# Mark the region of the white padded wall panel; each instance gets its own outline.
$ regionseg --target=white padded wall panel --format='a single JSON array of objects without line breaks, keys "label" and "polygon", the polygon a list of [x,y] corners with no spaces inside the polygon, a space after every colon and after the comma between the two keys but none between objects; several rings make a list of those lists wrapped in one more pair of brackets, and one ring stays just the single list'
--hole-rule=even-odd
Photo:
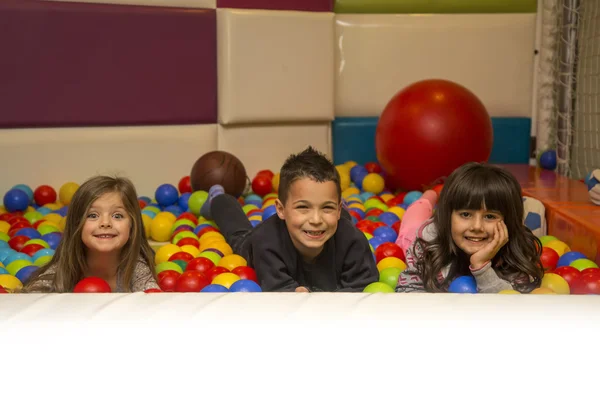
[{"label": "white padded wall panel", "polygon": [[44,0],[47,1],[74,2],[81,3],[115,4],[126,5],[149,6],[176,7],[195,8],[212,9],[216,9],[216,0]]},{"label": "white padded wall panel", "polygon": [[218,73],[218,98],[219,120],[221,124],[248,123],[314,121],[331,121],[334,116],[334,17],[334,13],[227,9],[217,9]]},{"label": "white padded wall panel", "polygon": [[472,91],[481,99],[492,116],[509,116],[530,117],[532,113],[532,95],[535,28],[536,14],[434,14],[362,15],[336,14],[336,92],[335,96],[336,116],[378,116],[394,94],[411,83],[424,79],[437,78],[449,79],[465,86]]},{"label": "white padded wall panel", "polygon": [[156,189],[160,184],[167,183],[176,185],[182,177],[189,174],[194,163],[202,154],[217,149],[217,133],[216,124],[204,125],[90,128],[61,128],[0,130],[0,146],[2,153],[0,160],[0,193],[4,193],[17,184],[27,184],[34,190],[38,185],[49,184],[58,191],[61,185],[70,181],[79,183],[96,174],[116,174],[130,178],[135,185],[139,195],[153,197]]},{"label": "white padded wall panel", "polygon": [[259,170],[270,169],[274,172],[278,172],[285,160],[290,154],[300,152],[309,145],[324,153],[331,159],[330,123],[317,123],[302,125],[219,125],[218,132],[218,144],[219,150],[224,150],[236,155],[245,165],[248,176],[252,179]]}]

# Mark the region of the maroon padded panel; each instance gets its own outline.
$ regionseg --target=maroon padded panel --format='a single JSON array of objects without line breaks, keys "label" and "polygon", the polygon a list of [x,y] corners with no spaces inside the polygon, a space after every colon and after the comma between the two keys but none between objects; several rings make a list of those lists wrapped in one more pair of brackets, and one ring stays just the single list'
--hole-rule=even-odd
[{"label": "maroon padded panel", "polygon": [[217,122],[216,10],[69,3],[23,0],[0,0],[0,127],[7,127],[212,123]]},{"label": "maroon padded panel", "polygon": [[256,9],[281,10],[312,11],[327,12],[333,10],[333,0],[217,0],[217,7],[220,8]]}]

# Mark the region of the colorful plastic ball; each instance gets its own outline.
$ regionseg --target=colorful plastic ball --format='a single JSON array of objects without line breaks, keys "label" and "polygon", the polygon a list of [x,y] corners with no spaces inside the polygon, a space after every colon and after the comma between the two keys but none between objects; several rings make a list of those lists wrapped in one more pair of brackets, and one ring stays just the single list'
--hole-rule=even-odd
[{"label": "colorful plastic ball", "polygon": [[272,176],[265,174],[258,174],[252,181],[251,186],[253,192],[262,197],[269,193],[273,192]]},{"label": "colorful plastic ball", "polygon": [[388,285],[393,289],[395,289],[397,285],[399,276],[403,271],[399,268],[394,267],[392,268],[387,268],[381,271],[379,278],[379,281]]},{"label": "colorful plastic ball", "polygon": [[353,183],[357,184],[357,185],[363,181],[364,177],[366,177],[369,173],[364,166],[360,165],[357,164],[350,169],[350,177]]},{"label": "colorful plastic ball", "polygon": [[180,251],[181,251],[180,247],[176,245],[172,244],[165,244],[158,249],[155,254],[155,264],[159,264],[168,260],[170,256]]},{"label": "colorful plastic ball", "polygon": [[239,255],[235,254],[231,254],[225,256],[221,258],[217,265],[218,266],[224,267],[231,271],[236,268],[242,266],[247,266],[247,262],[244,258]]},{"label": "colorful plastic ball", "polygon": [[191,193],[192,191],[190,180],[190,176],[183,176],[178,183],[178,185],[179,193],[183,194],[187,193]]},{"label": "colorful plastic ball", "polygon": [[388,268],[398,268],[404,271],[407,267],[404,261],[396,257],[387,257],[377,262],[377,268],[380,273],[384,270]]},{"label": "colorful plastic ball", "polygon": [[218,284],[230,289],[231,285],[236,282],[240,280],[240,277],[230,272],[224,272],[226,273],[221,273],[214,277],[210,283],[214,284]]},{"label": "colorful plastic ball", "polygon": [[23,228],[19,229],[13,237],[18,236],[25,236],[30,238],[31,239],[39,239],[43,236],[35,229],[26,227],[28,228]]},{"label": "colorful plastic ball", "polygon": [[421,197],[423,193],[419,191],[410,191],[404,196],[404,200],[403,203],[407,205],[410,205]]},{"label": "colorful plastic ball", "polygon": [[246,266],[239,266],[241,267],[234,268],[231,272],[237,275],[242,279],[247,280],[251,280],[257,283],[258,283],[258,281],[256,273],[254,269],[250,267]]},{"label": "colorful plastic ball", "polygon": [[543,267],[545,272],[551,272],[555,270],[558,264],[557,264],[559,260],[559,256],[557,252],[553,249],[548,247],[542,247],[542,253],[540,257],[540,262]]},{"label": "colorful plastic ball", "polygon": [[166,183],[161,185],[156,189],[155,194],[155,198],[157,202],[160,206],[165,207],[172,205],[176,203],[179,197],[178,191],[176,187],[170,184]]},{"label": "colorful plastic ball", "polygon": [[385,283],[379,282],[373,282],[365,287],[363,291],[365,293],[395,293],[395,290],[389,285]]},{"label": "colorful plastic ball", "polygon": [[73,293],[111,293],[112,291],[109,284],[104,280],[98,277],[87,277],[84,278],[76,284],[73,290]]},{"label": "colorful plastic ball", "polygon": [[549,289],[558,294],[570,294],[570,288],[568,283],[561,275],[553,273],[546,273],[543,277],[540,287]]},{"label": "colorful plastic ball", "polygon": [[22,268],[16,273],[15,277],[18,279],[23,283],[27,283],[27,282],[32,275],[39,270],[39,267],[38,267],[34,265],[30,265]]},{"label": "colorful plastic ball", "polygon": [[192,193],[188,200],[188,208],[190,212],[199,217],[201,208],[204,203],[208,197],[208,192],[201,190],[200,191],[196,191]]},{"label": "colorful plastic ball", "polygon": [[229,288],[230,292],[262,292],[261,288],[255,281],[245,279],[241,279],[231,284]]},{"label": "colorful plastic ball", "polygon": [[557,265],[558,267],[563,266],[568,266],[570,265],[572,261],[574,261],[578,259],[585,259],[586,257],[583,253],[576,251],[571,251],[564,253],[558,260]]},{"label": "colorful plastic ball", "polygon": [[17,189],[21,190],[27,194],[29,200],[29,204],[33,204],[34,198],[34,193],[32,189],[27,185],[23,184],[18,184],[11,188],[12,189]]},{"label": "colorful plastic ball", "polygon": [[547,170],[555,170],[557,165],[557,155],[555,150],[547,150],[541,154],[539,159],[540,167]]},{"label": "colorful plastic ball", "polygon": [[201,292],[208,293],[224,293],[229,292],[228,288],[224,286],[217,284],[209,284],[202,289]]},{"label": "colorful plastic ball", "polygon": [[56,250],[56,249],[62,238],[62,233],[58,232],[51,232],[44,235],[42,235],[41,239],[45,241],[50,247],[51,249]]},{"label": "colorful plastic ball", "polygon": [[374,232],[375,237],[377,237],[381,239],[384,243],[388,242],[392,242],[392,243],[396,241],[398,235],[396,231],[390,227],[388,226],[382,226],[375,229]]},{"label": "colorful plastic ball", "polygon": [[397,244],[393,243],[385,243],[376,248],[375,255],[377,263],[384,259],[388,257],[394,257],[401,260],[401,261],[405,261],[405,256],[402,250]]},{"label": "colorful plastic ball", "polygon": [[599,170],[595,170],[591,172],[585,177],[585,182],[589,192],[591,190],[595,187],[600,184],[600,172]]},{"label": "colorful plastic ball", "polygon": [[378,194],[382,192],[384,188],[385,184],[383,177],[379,174],[375,173],[369,173],[363,178],[362,183],[362,187],[364,191],[373,193]]},{"label": "colorful plastic ball", "polygon": [[592,268],[594,269],[598,269],[598,265],[594,262],[588,259],[582,258],[572,261],[569,265],[581,271]]},{"label": "colorful plastic ball", "polygon": [[200,292],[203,288],[207,286],[211,283],[207,277],[200,271],[190,270],[182,273],[178,278],[175,287],[175,292]]},{"label": "colorful plastic ball", "polygon": [[45,185],[41,185],[34,190],[33,196],[35,203],[40,206],[43,206],[50,203],[54,203],[57,198],[57,194],[55,190],[51,186]]},{"label": "colorful plastic ball", "polygon": [[400,220],[399,216],[393,212],[389,211],[392,209],[388,209],[388,211],[384,212],[383,213],[379,215],[379,220],[387,225],[391,227],[393,224]]},{"label": "colorful plastic ball", "polygon": [[250,223],[253,228],[261,224],[262,222],[262,220],[250,220]]},{"label": "colorful plastic ball", "polygon": [[565,243],[559,240],[554,240],[548,242],[543,245],[543,247],[548,247],[553,249],[558,253],[559,257],[563,255],[563,254],[571,251],[570,247]]},{"label": "colorful plastic ball", "polygon": [[191,197],[191,193],[187,192],[186,193],[182,193],[179,197],[177,204],[182,211],[188,210],[189,206],[188,204],[189,202],[189,198]]},{"label": "colorful plastic ball", "polygon": [[470,276],[460,276],[452,281],[448,289],[449,293],[477,293],[477,285],[474,277]]},{"label": "colorful plastic ball", "polygon": [[10,292],[15,290],[17,289],[21,289],[23,286],[22,282],[19,279],[12,275],[8,274],[0,274],[0,286]]},{"label": "colorful plastic ball", "polygon": [[[577,281],[576,281],[571,289],[571,294],[600,294],[600,274],[582,274],[581,278]],[[0,275],[1,279],[4,275]]]},{"label": "colorful plastic ball", "polygon": [[29,198],[26,192],[20,189],[11,189],[5,193],[3,200],[4,206],[8,212],[23,211],[27,209],[29,204]]},{"label": "colorful plastic ball", "polygon": [[34,263],[29,259],[19,259],[6,264],[5,263],[6,269],[11,275],[16,275],[20,269],[24,268],[24,267],[32,265]]},{"label": "colorful plastic ball", "polygon": [[79,187],[79,184],[78,184],[74,182],[67,182],[60,187],[59,192],[59,199],[61,203],[65,205],[69,205],[71,201],[73,196]]},{"label": "colorful plastic ball", "polygon": [[555,240],[558,241],[559,239],[554,236],[548,235],[546,235],[539,238],[539,239],[543,246],[550,242],[555,241]]},{"label": "colorful plastic ball", "polygon": [[168,212],[172,214],[177,217],[181,215],[184,211],[178,204],[174,204],[172,205],[166,206],[163,211],[166,212]]},{"label": "colorful plastic ball", "polygon": [[33,262],[32,257],[24,253],[18,252],[14,252],[10,254],[1,261],[4,265],[8,265],[15,261],[20,260],[26,260],[30,262]]},{"label": "colorful plastic ball", "polygon": [[382,238],[378,236],[374,236],[373,238],[369,239],[369,242],[373,249],[376,251],[378,247],[382,244],[387,242]]}]

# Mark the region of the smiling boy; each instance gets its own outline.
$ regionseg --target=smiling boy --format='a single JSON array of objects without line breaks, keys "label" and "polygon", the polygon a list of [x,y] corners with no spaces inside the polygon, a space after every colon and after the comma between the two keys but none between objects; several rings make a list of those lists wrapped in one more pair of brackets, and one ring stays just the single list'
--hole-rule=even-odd
[{"label": "smiling boy", "polygon": [[276,202],[277,215],[269,218],[253,229],[237,200],[224,192],[222,186],[216,185],[209,190],[209,197],[202,209],[202,214],[207,218],[213,218],[235,253],[244,257],[255,270],[263,291],[295,291],[360,292],[370,283],[378,281],[378,272],[373,255],[366,237],[352,223],[350,215],[342,207],[339,175],[334,165],[321,153],[309,147],[300,153],[292,155],[286,160],[280,171],[279,197]]}]

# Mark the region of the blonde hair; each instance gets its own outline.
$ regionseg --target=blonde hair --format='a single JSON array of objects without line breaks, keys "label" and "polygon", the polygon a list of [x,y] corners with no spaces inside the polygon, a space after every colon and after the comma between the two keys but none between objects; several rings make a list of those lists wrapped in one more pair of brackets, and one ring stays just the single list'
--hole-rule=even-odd
[{"label": "blonde hair", "polygon": [[118,272],[123,274],[123,286],[127,292],[131,291],[131,284],[135,268],[138,262],[142,261],[154,272],[153,251],[148,242],[146,237],[135,187],[129,179],[120,177],[96,176],[89,179],[81,185],[75,193],[69,206],[63,236],[50,262],[39,270],[27,283],[23,288],[21,292],[35,291],[64,293],[73,291],[74,286],[84,277],[84,272],[87,266],[86,253],[86,247],[82,240],[82,230],[86,220],[87,213],[93,203],[101,196],[108,193],[116,193],[120,194],[126,211],[131,220],[130,238],[121,250]]}]

